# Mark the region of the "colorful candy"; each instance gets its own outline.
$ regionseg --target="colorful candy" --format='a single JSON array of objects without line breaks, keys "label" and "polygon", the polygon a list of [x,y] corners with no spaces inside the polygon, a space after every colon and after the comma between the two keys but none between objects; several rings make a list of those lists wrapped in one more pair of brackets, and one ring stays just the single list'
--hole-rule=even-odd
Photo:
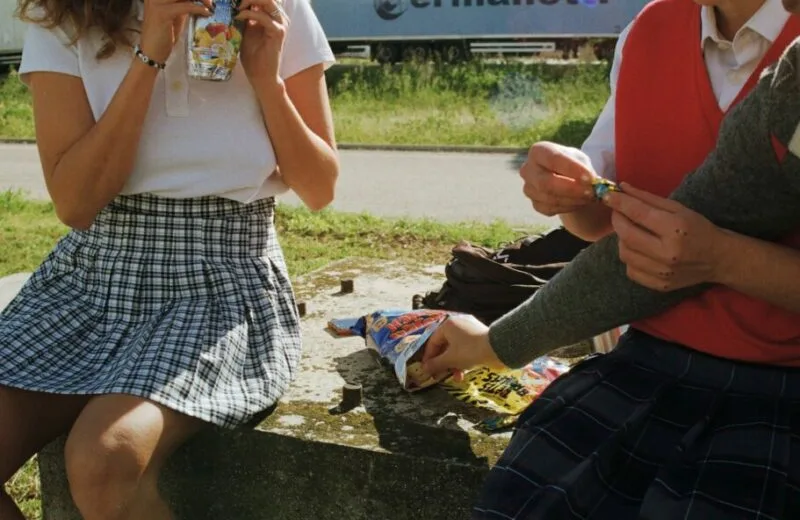
[{"label": "colorful candy", "polygon": [[609,180],[600,177],[596,177],[592,182],[592,185],[595,197],[600,200],[604,197],[611,192],[622,192],[621,188],[615,183]]}]

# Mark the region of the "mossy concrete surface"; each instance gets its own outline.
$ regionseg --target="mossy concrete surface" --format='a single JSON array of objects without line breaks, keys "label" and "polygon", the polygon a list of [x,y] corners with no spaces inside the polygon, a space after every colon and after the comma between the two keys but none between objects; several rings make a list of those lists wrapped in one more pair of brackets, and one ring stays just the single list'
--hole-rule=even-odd
[{"label": "mossy concrete surface", "polygon": [[[443,268],[357,261],[340,262],[297,281],[298,299],[306,303],[307,315],[303,320],[304,356],[298,377],[273,414],[253,430],[231,431],[208,430],[187,444],[170,460],[161,484],[174,507],[177,520],[357,520],[466,519],[486,473],[507,444],[509,434],[489,436],[478,432],[473,425],[487,414],[458,401],[437,387],[411,395],[401,388],[391,369],[366,348],[362,338],[334,338],[324,330],[330,318],[358,317],[381,308],[410,309],[413,295],[437,288],[443,282]],[[80,520],[71,502],[63,466],[63,438],[47,447],[40,456],[44,520]],[[350,410],[339,408],[345,383],[362,385],[362,401]],[[346,295],[339,292],[341,279],[354,280],[354,291]]]}]

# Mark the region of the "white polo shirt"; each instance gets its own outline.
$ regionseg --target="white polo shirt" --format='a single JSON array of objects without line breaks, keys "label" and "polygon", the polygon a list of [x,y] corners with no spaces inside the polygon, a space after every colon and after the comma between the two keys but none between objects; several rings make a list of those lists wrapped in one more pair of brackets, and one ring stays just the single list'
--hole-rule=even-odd
[{"label": "white polo shirt", "polygon": [[[705,5],[701,9],[701,38],[699,42],[703,50],[706,66],[714,93],[721,109],[727,110],[772,44],[780,34],[790,15],[783,7],[781,0],[767,0],[764,4],[736,34],[732,42],[722,37],[717,27],[714,9]],[[611,94],[590,135],[581,148],[588,157],[597,173],[602,176],[613,180],[616,176],[615,159],[615,103],[616,87],[626,38],[634,21],[621,33],[617,43],[610,76]]]},{"label": "white polo shirt", "polygon": [[[147,193],[170,198],[184,198],[214,195],[245,202],[280,194],[289,190],[276,174],[276,159],[256,96],[240,63],[228,83],[189,79],[186,69],[186,44],[181,40],[176,45],[165,70],[159,72],[138,150],[136,165],[121,194]],[[57,72],[81,78],[95,119],[102,116],[130,67],[133,58],[130,49],[120,49],[111,57],[98,61],[95,56],[102,45],[100,35],[96,30],[72,45],[61,27],[51,30],[32,24],[28,29],[24,45],[20,74],[24,82],[28,73],[39,71]],[[322,28],[307,0],[284,0],[284,8],[290,20],[281,61],[280,74],[285,79],[318,63],[327,67],[334,63],[334,57]],[[143,12],[139,1],[131,23],[140,26]]]}]

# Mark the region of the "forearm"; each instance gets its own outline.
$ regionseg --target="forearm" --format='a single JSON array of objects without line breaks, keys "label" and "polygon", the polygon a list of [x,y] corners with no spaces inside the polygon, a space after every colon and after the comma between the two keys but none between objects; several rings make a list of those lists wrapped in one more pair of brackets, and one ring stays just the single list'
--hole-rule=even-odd
[{"label": "forearm", "polygon": [[134,59],[131,67],[105,112],[86,134],[79,138],[57,161],[47,177],[47,185],[61,219],[71,227],[88,228],[98,213],[120,193],[134,168],[139,143],[158,71]]},{"label": "forearm", "polygon": [[723,238],[726,258],[716,282],[754,298],[758,298],[776,306],[792,312],[800,313],[800,251],[782,245],[763,241],[728,231]]},{"label": "forearm", "polygon": [[[773,84],[765,80],[727,116],[722,126],[716,148],[696,172],[686,176],[670,197],[728,232],[721,233],[715,247],[723,261],[709,283],[669,292],[654,292],[628,279],[625,265],[619,260],[616,234],[604,238],[584,250],[560,273],[522,305],[493,324],[490,330],[490,341],[498,357],[508,366],[520,366],[555,348],[583,340],[622,324],[655,315],[717,283],[792,311],[800,312],[800,252],[762,240],[775,241],[800,228],[800,212],[796,210],[800,187],[800,158],[792,151],[783,161],[776,152],[771,139],[776,135],[788,143],[796,129],[800,106],[795,95],[796,80],[783,82],[788,91],[772,93]],[[786,67],[794,74],[795,67],[791,61]],[[770,114],[779,117],[777,122],[770,119]]]},{"label": "forearm", "polygon": [[284,181],[301,199],[311,210],[319,210],[328,205],[333,198],[339,167],[338,156],[333,143],[329,143],[312,131],[304,121],[289,96],[284,83],[282,82],[257,89],[265,122],[276,156],[280,173]]},{"label": "forearm", "polygon": [[561,215],[560,218],[563,225],[570,233],[584,240],[592,242],[599,240],[612,232],[611,219],[611,211],[607,206],[598,203],[589,205],[581,210]]},{"label": "forearm", "polygon": [[[620,325],[658,314],[687,298],[705,291],[711,284],[704,284],[669,292],[652,291],[627,277],[627,266],[619,259],[618,238],[613,234],[596,242],[584,250],[554,278],[525,303],[493,324],[490,330],[490,341],[498,357],[509,366],[519,366],[556,348],[585,340]],[[746,162],[741,162],[734,167],[720,154],[713,154],[695,174],[687,176],[671,198],[712,220],[758,236],[776,237],[800,225],[791,197],[782,186],[780,169],[767,167],[750,170]],[[729,256],[739,258],[746,256],[733,245],[719,245],[730,250]],[[749,267],[740,267],[739,277],[743,278]],[[768,210],[761,208],[766,203],[770,205]]]},{"label": "forearm", "polygon": [[490,342],[499,359],[508,367],[519,367],[557,348],[585,340],[624,324],[662,312],[686,298],[706,290],[707,286],[698,286],[665,293],[650,290],[630,280],[626,273],[626,266],[619,260],[617,235],[609,235],[586,248],[557,275],[536,292],[534,296],[492,324],[490,328]]},{"label": "forearm", "polygon": [[[705,284],[670,292],[659,292],[648,289],[628,279],[625,266],[619,259],[617,235],[610,235],[589,246],[529,300],[493,324],[490,330],[490,342],[500,360],[508,366],[520,366],[556,348],[584,340],[623,324],[658,314],[687,298],[699,294],[711,285]],[[787,189],[780,169],[761,161],[751,169],[743,162],[735,166],[717,155],[713,155],[697,172],[687,177],[671,197],[715,222],[755,236],[776,239],[800,226],[794,193]],[[728,232],[720,234],[720,243],[714,247],[727,262],[722,262],[720,279],[709,280],[791,310],[800,311],[800,252]]]},{"label": "forearm", "polygon": [[[652,291],[630,280],[619,257],[617,235],[610,235],[589,246],[532,298],[493,324],[490,330],[491,343],[498,357],[509,366],[519,366],[558,347],[581,341],[620,325],[658,314],[686,298],[701,293],[711,285],[705,284],[670,292]],[[730,115],[721,133],[718,147],[697,171],[685,177],[681,184],[670,197],[690,209],[703,215],[719,227],[767,240],[775,240],[800,227],[800,215],[797,211],[797,191],[791,189],[786,177],[788,171],[770,157],[769,132],[753,134],[741,132],[739,128],[764,128],[765,120],[757,117],[764,112],[757,97],[744,100],[735,115]],[[800,254],[777,246],[731,234],[714,248],[733,265],[721,267],[722,279],[708,282],[723,284],[788,308],[797,308],[800,291]]]}]

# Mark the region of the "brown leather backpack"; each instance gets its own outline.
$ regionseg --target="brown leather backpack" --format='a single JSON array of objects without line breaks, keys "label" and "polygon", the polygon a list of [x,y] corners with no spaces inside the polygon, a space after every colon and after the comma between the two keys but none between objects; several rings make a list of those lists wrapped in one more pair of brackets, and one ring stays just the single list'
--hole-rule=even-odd
[{"label": "brown leather backpack", "polygon": [[445,269],[446,280],[440,290],[428,292],[425,296],[415,298],[415,308],[441,309],[472,314],[487,325],[514,308],[531,296],[589,244],[566,231],[562,226],[543,234],[529,236],[499,249],[491,249],[462,242],[452,249],[452,256]]}]

